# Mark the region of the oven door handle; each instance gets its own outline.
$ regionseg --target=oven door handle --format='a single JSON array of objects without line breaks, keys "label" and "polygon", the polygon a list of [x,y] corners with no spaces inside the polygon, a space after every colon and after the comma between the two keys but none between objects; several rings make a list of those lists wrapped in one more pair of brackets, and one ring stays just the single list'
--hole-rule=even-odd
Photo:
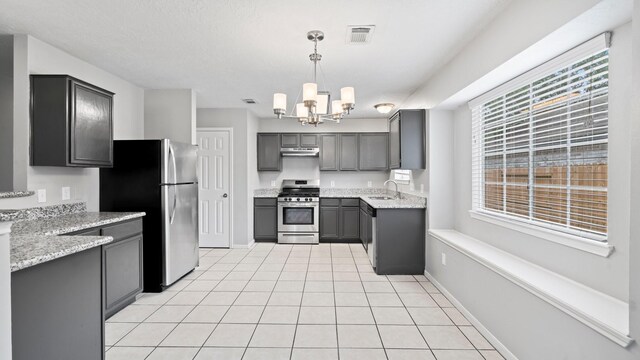
[{"label": "oven door handle", "polygon": [[307,208],[313,208],[317,207],[317,203],[310,203],[300,204],[296,203],[292,204],[284,203],[279,203],[278,206],[281,207],[288,207]]}]

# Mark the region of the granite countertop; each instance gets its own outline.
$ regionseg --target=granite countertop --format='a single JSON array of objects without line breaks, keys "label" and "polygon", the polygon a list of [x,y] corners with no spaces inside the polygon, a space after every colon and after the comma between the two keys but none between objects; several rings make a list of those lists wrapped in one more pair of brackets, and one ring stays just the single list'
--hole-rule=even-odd
[{"label": "granite countertop", "polygon": [[68,255],[112,242],[113,238],[109,236],[71,236],[59,235],[137,218],[144,216],[144,212],[77,212],[53,217],[19,221],[14,223],[11,228],[10,240],[11,246],[11,272],[23,269]]},{"label": "granite countertop", "polygon": [[280,192],[280,188],[267,188],[265,189],[258,189],[254,190],[254,197],[257,198],[272,198],[277,197]]},{"label": "granite countertop", "polygon": [[[395,192],[382,188],[320,188],[320,198],[359,198],[366,202],[371,206],[376,209],[426,208],[426,194],[415,192],[402,192],[402,199],[390,200],[378,200],[370,198],[373,196],[395,196]],[[254,191],[254,197],[258,198],[277,197],[280,189],[258,189]]]},{"label": "granite countertop", "polygon": [[12,191],[10,192],[0,192],[0,199],[26,197],[34,195],[36,193],[33,191]]}]

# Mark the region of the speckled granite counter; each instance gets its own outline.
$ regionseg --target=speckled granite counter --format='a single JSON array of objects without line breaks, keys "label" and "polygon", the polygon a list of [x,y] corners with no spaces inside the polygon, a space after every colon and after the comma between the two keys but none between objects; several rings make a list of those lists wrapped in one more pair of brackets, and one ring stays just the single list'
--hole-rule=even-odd
[{"label": "speckled granite counter", "polygon": [[277,197],[281,189],[277,188],[267,188],[265,189],[258,189],[254,190],[254,195],[252,195],[256,198],[272,198]]},{"label": "speckled granite counter", "polygon": [[9,192],[0,192],[0,199],[13,198],[26,197],[34,195],[36,193],[33,191],[13,191]]},{"label": "speckled granite counter", "polygon": [[[320,188],[320,198],[360,198],[376,209],[405,208],[426,208],[426,194],[417,192],[402,192],[402,199],[396,200],[378,200],[370,198],[373,196],[395,196],[395,192],[382,188]],[[280,189],[274,188],[268,189],[260,189],[254,190],[254,197],[261,198],[277,197]]]},{"label": "speckled granite counter", "polygon": [[426,208],[426,194],[423,196],[402,192],[402,199],[386,200],[382,200],[372,199],[372,197],[379,196],[395,196],[395,192],[382,188],[344,188],[346,189],[337,188],[321,189],[320,194],[320,198],[358,198],[364,201],[374,208],[379,209],[419,208]]},{"label": "speckled granite counter", "polygon": [[11,251],[11,271],[16,271],[68,255],[112,242],[113,238],[109,236],[70,236],[58,235],[138,218],[144,216],[144,212],[125,212],[121,213],[101,212],[83,212],[64,213],[63,215],[32,220],[19,220],[12,224],[10,237]]}]

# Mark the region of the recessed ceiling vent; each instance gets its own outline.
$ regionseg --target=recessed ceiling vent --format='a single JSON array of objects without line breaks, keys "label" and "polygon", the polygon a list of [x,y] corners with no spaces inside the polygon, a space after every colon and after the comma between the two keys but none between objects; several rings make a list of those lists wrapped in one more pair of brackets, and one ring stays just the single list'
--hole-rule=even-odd
[{"label": "recessed ceiling vent", "polygon": [[375,29],[375,25],[356,25],[352,26],[347,26],[347,36],[346,40],[347,44],[366,44],[370,43],[373,34]]},{"label": "recessed ceiling vent", "polygon": [[246,99],[242,99],[243,102],[247,104],[257,104],[257,101],[255,99],[247,98]]}]

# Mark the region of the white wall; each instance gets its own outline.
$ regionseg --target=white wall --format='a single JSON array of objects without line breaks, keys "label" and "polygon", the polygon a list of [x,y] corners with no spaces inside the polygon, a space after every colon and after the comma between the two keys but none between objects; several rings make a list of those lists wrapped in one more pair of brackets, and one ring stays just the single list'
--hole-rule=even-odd
[{"label": "white wall", "polygon": [[220,127],[233,128],[233,191],[232,195],[233,209],[233,237],[232,242],[233,246],[240,247],[249,245],[253,240],[252,234],[250,234],[253,222],[253,209],[252,205],[253,191],[252,185],[256,178],[252,171],[257,172],[257,165],[250,171],[249,164],[256,156],[257,152],[250,152],[249,148],[255,145],[250,145],[248,140],[249,122],[251,122],[251,131],[255,131],[255,118],[250,116],[246,109],[204,109],[197,109],[197,128],[203,128]]},{"label": "white wall", "polygon": [[29,133],[29,74],[68,74],[114,92],[113,119],[114,139],[131,139],[143,137],[143,111],[144,94],[141,88],[52,46],[30,36],[16,35],[14,40],[14,59],[20,60],[15,64],[14,81],[14,140],[20,161],[13,168],[26,169],[27,186],[28,190],[47,189],[47,204],[38,204],[35,196],[25,198],[0,200],[0,208],[28,207],[62,203],[61,196],[61,187],[70,186],[72,201],[86,201],[89,210],[99,209],[98,169],[80,169],[57,167],[36,167],[28,166]]},{"label": "white wall", "polygon": [[0,191],[10,191],[14,190],[13,168],[13,71],[13,36],[9,35],[0,35],[0,170]]},{"label": "white wall", "polygon": [[630,247],[629,252],[630,264],[630,268],[629,272],[630,276],[630,320],[631,336],[636,339],[640,339],[640,220],[640,187],[636,185],[640,183],[640,138],[640,101],[637,101],[640,97],[640,0],[635,0],[634,3],[632,29],[632,70],[631,68],[632,86],[629,99],[635,99],[635,101],[631,101],[631,110],[628,118],[636,120],[631,122],[630,129],[630,140],[632,157],[630,162],[631,172],[630,184],[634,184],[630,189],[630,218],[634,220],[630,222]]},{"label": "white wall", "polygon": [[160,90],[152,89],[148,89],[144,91],[144,134],[146,139],[162,139],[167,138],[179,142],[196,144],[196,93],[191,89],[164,89]]},{"label": "white wall", "polygon": [[[321,182],[321,187],[329,188],[333,184],[335,188],[367,187],[370,180],[373,187],[381,187],[384,181],[388,179],[388,172],[377,172],[361,171],[349,172],[319,171],[319,158],[283,158],[282,171],[278,172],[259,172],[259,188],[280,187],[282,179],[311,178],[319,178]],[[387,118],[365,119],[345,118],[339,124],[327,122],[316,127],[308,126],[302,126],[296,121],[291,119],[264,118],[259,120],[259,132],[299,133],[304,132],[332,133],[351,132],[388,132]],[[256,136],[251,137],[255,143]]]},{"label": "white wall", "polygon": [[453,202],[454,187],[453,186],[453,166],[454,162],[453,155],[454,146],[453,119],[453,113],[450,111],[434,110],[429,110],[429,138],[429,165],[427,173],[428,177],[428,208],[435,210],[428,213],[428,219],[429,228],[438,229],[446,229],[453,228],[454,223]]}]

